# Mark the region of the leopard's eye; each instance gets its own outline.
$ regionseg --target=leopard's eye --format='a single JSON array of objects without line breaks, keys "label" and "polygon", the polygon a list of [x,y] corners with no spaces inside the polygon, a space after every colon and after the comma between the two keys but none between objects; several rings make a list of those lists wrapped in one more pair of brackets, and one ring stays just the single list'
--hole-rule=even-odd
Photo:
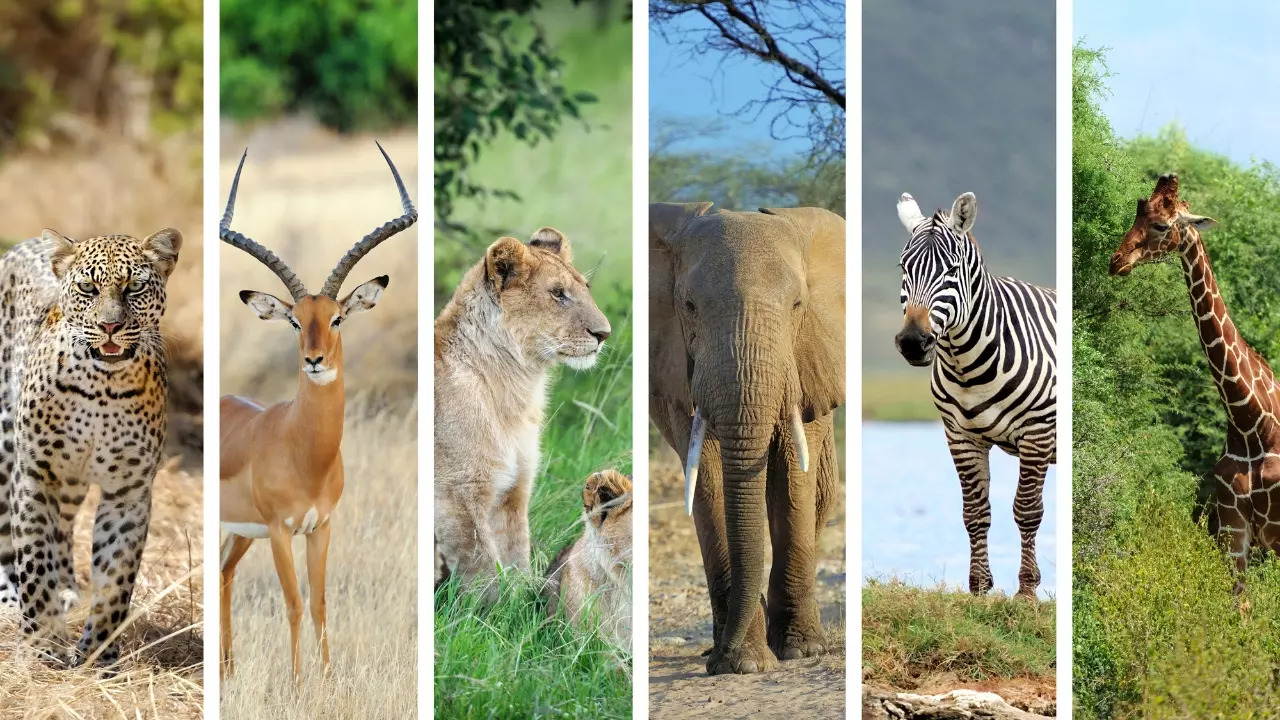
[{"label": "leopard's eye", "polygon": [[79,282],[77,285],[77,289],[82,293],[86,295],[93,295],[97,294],[97,286],[92,282]]},{"label": "leopard's eye", "polygon": [[145,285],[142,281],[138,280],[132,280],[126,287],[126,291],[130,293],[136,293],[142,291]]}]

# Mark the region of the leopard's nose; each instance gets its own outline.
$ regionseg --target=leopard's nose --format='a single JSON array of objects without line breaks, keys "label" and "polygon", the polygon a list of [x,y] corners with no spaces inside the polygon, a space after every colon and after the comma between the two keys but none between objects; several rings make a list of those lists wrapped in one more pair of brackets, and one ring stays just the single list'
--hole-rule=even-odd
[{"label": "leopard's nose", "polygon": [[109,336],[115,333],[122,325],[122,323],[116,322],[111,322],[109,323],[101,323],[100,326],[103,331]]}]

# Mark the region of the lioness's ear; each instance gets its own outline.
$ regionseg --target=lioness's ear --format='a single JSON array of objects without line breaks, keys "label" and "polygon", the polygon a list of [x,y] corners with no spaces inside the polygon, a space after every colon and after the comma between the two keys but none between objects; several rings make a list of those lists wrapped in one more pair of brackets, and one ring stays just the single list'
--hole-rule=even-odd
[{"label": "lioness's ear", "polygon": [[389,285],[389,276],[383,275],[360,285],[343,299],[338,302],[343,309],[343,313],[347,316],[372,309],[380,299],[384,289]]},{"label": "lioness's ear", "polygon": [[291,312],[292,306],[269,294],[250,290],[242,290],[239,295],[242,301],[258,314],[259,318],[265,320],[287,320],[292,326],[294,323]]},{"label": "lioness's ear", "polygon": [[141,243],[144,255],[157,271],[167,278],[172,272],[176,264],[183,240],[180,232],[172,228],[165,228],[144,239]]},{"label": "lioness's ear", "polygon": [[74,241],[51,229],[44,229],[42,233],[42,239],[50,249],[52,270],[56,278],[61,279],[69,267],[75,252]]},{"label": "lioness's ear", "polygon": [[499,290],[504,290],[522,278],[527,267],[529,250],[524,244],[512,237],[503,237],[493,243],[486,253],[486,278]]},{"label": "lioness's ear", "polygon": [[533,247],[543,249],[558,255],[567,262],[571,262],[571,252],[569,240],[556,229],[549,227],[543,227],[536,231],[531,237],[528,244]]}]

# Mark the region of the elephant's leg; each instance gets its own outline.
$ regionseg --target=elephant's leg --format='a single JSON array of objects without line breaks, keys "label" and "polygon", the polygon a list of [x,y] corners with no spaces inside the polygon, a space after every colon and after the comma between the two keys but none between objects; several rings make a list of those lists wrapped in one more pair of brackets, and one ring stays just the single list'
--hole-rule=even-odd
[{"label": "elephant's leg", "polygon": [[826,650],[816,595],[817,535],[817,479],[823,471],[830,473],[835,469],[822,466],[829,461],[826,442],[829,433],[822,423],[811,423],[806,429],[808,446],[817,449],[815,466],[807,473],[801,471],[788,447],[794,447],[785,434],[776,445],[770,464],[767,499],[773,555],[769,584],[767,633],[769,646],[781,661],[819,655]]},{"label": "elephant's leg", "polygon": [[988,443],[957,432],[948,427],[947,433],[949,446],[960,480],[962,496],[964,523],[970,539],[971,557],[969,580],[969,591],[976,595],[984,594],[993,586],[988,550],[988,536],[991,523],[991,510],[989,494],[990,476],[989,457],[990,447]]},{"label": "elephant's leg", "polygon": [[1043,489],[1049,457],[1023,450],[1020,459],[1020,475],[1014,503],[1014,517],[1021,533],[1021,556],[1018,595],[1034,598],[1041,578],[1036,555],[1036,536],[1044,514]]}]

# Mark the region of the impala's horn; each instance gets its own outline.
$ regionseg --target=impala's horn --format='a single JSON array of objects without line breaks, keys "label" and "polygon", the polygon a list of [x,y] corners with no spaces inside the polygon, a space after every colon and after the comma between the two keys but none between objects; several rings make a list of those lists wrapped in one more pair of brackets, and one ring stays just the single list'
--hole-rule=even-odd
[{"label": "impala's horn", "polygon": [[320,294],[336,299],[342,285],[349,273],[359,261],[373,249],[386,240],[412,226],[418,218],[418,214],[410,198],[399,173],[390,158],[380,144],[376,143],[379,150],[388,164],[397,186],[404,214],[380,226],[364,237],[349,250],[337,264],[323,286]]},{"label": "impala's horn", "polygon": [[308,294],[307,289],[290,267],[271,251],[250,238],[231,229],[230,225],[232,221],[240,176],[247,154],[246,148],[238,165],[229,194],[225,211],[219,226],[220,240],[249,254],[277,275],[287,288],[295,302]]}]

